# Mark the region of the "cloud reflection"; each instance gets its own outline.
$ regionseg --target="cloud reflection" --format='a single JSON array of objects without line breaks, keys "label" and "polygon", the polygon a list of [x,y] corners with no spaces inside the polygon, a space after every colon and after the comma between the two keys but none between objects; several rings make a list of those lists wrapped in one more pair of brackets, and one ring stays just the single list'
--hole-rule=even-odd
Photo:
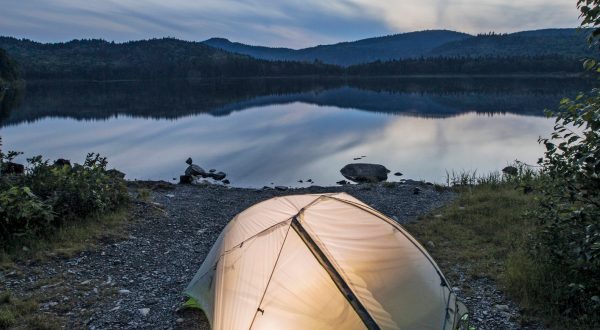
[{"label": "cloud reflection", "polygon": [[311,178],[321,185],[329,185],[342,178],[338,170],[358,156],[367,155],[365,161],[383,164],[393,171],[401,171],[409,178],[443,182],[446,170],[477,170],[481,173],[500,169],[514,159],[533,163],[542,152],[537,140],[539,135],[546,135],[551,131],[552,121],[545,118],[513,115],[481,116],[472,113],[450,118],[431,119],[389,115],[331,107],[323,107],[302,103],[256,107],[224,117],[205,115],[189,116],[176,121],[121,117],[114,118],[104,121],[80,121],[51,118],[4,128],[0,132],[6,147],[26,152],[27,157],[37,154],[52,158],[65,157],[79,162],[91,150],[109,157],[109,164],[126,172],[129,178],[170,180],[182,173],[185,168],[184,160],[190,155],[201,166],[226,171],[235,186],[260,186],[274,182],[278,184],[295,185],[297,180]]}]

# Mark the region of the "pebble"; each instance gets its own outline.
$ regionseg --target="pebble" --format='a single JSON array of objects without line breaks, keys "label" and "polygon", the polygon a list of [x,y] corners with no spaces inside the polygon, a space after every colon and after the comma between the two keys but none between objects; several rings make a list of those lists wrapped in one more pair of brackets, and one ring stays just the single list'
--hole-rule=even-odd
[{"label": "pebble", "polygon": [[500,311],[507,311],[509,310],[509,306],[507,305],[502,305],[498,304],[493,307]]},{"label": "pebble", "polygon": [[120,291],[119,289],[119,294],[129,294],[132,292],[129,290],[125,289],[121,289]]},{"label": "pebble", "polygon": [[145,317],[149,314],[150,310],[149,308],[140,308],[142,309],[138,309],[138,311],[141,315]]}]

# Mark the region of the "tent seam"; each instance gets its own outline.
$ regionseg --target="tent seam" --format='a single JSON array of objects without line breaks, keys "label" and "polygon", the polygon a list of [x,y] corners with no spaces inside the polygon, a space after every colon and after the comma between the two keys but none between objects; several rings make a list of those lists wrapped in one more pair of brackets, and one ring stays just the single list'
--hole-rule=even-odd
[{"label": "tent seam", "polygon": [[273,276],[275,270],[278,264],[282,251],[287,240],[288,236],[291,226],[291,221],[290,224],[287,229],[286,234],[282,243],[275,262],[273,266],[273,269],[270,275],[262,296],[260,301],[259,302],[258,306],[251,323],[248,329],[251,330],[254,323],[267,291]]}]

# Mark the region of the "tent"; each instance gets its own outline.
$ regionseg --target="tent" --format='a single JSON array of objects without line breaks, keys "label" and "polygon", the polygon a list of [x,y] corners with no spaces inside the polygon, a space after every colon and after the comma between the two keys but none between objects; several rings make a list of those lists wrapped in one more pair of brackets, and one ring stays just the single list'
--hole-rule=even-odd
[{"label": "tent", "polygon": [[441,271],[423,247],[396,222],[346,193],[279,196],[257,204],[237,215],[223,230],[185,292],[205,313],[213,329],[455,329],[466,310],[457,300]]}]

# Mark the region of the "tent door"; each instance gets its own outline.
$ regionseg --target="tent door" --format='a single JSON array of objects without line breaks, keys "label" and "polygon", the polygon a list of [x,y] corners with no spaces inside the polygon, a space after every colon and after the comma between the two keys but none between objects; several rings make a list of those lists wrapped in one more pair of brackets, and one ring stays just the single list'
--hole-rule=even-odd
[{"label": "tent door", "polygon": [[296,217],[294,217],[291,222],[291,226],[307,246],[318,261],[331,277],[333,281],[346,299],[353,308],[369,330],[379,330],[380,328],[347,284],[310,235],[303,227]]}]

